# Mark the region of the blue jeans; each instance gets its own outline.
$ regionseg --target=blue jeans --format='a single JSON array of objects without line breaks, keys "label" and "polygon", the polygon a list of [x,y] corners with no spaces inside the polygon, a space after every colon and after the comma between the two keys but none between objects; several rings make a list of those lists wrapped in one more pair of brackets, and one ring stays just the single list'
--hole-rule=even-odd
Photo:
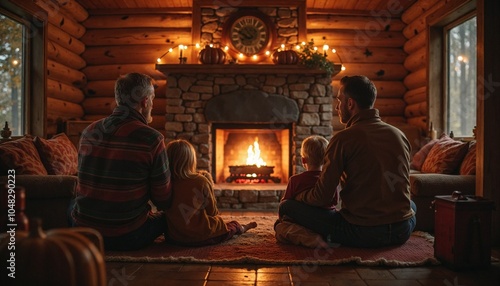
[{"label": "blue jeans", "polygon": [[[168,230],[164,212],[158,212],[153,215],[149,215],[148,219],[142,226],[135,230],[120,236],[112,237],[107,237],[103,236],[105,250],[135,250],[143,248],[153,243],[156,238],[163,234],[166,234]],[[74,208],[75,201],[72,200],[68,209],[68,220],[70,227],[78,226],[73,219],[71,214]]]},{"label": "blue jeans", "polygon": [[[294,200],[286,200],[281,203],[279,207],[279,217],[290,217],[294,222],[307,228],[321,235],[326,241],[334,243],[339,243],[347,246],[371,248],[403,244],[408,240],[415,227],[416,221],[415,216],[407,220],[395,223],[375,226],[363,226],[352,224],[345,220],[339,212],[311,206]],[[411,200],[411,207],[416,214],[416,205]]]}]

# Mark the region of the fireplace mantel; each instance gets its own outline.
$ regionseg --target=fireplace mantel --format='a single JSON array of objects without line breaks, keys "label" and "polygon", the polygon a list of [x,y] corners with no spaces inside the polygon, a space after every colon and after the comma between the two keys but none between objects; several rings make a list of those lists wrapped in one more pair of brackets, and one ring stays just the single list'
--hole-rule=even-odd
[{"label": "fireplace mantel", "polygon": [[[204,74],[202,73],[213,74],[215,73],[220,74],[307,74],[326,74],[324,70],[308,68],[302,65],[285,65],[263,64],[229,64],[217,65],[195,64],[156,64],[156,69],[166,75],[173,74]],[[335,72],[331,75],[333,76],[340,72],[341,66],[340,64],[335,64],[334,67]]]}]

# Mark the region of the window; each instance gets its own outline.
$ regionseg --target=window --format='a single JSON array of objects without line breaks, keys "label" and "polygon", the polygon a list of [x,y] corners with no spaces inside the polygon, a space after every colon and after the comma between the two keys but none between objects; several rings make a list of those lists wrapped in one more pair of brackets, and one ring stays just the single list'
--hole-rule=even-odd
[{"label": "window", "polygon": [[476,125],[477,103],[477,47],[476,0],[455,0],[447,3],[426,17],[429,41],[428,50],[428,108],[428,126],[432,124],[439,134],[453,132],[454,137],[467,138],[473,137],[473,130]]},{"label": "window", "polygon": [[46,72],[45,68],[46,58],[45,54],[47,23],[47,13],[32,1],[26,0],[19,0],[14,3],[10,1],[0,1],[0,35],[2,40],[0,44],[0,130],[7,120],[13,136],[23,135],[27,133],[38,136],[45,136],[46,104]]},{"label": "window", "polygon": [[476,79],[476,43],[477,39],[476,16],[453,23],[445,29],[447,44],[446,54],[447,62],[447,73],[446,96],[445,100],[446,104],[446,118],[445,116],[446,130],[449,132],[453,131],[455,137],[472,137],[472,132],[476,124]]},{"label": "window", "polygon": [[25,65],[24,60],[24,47],[23,42],[24,26],[16,20],[5,15],[0,14],[0,36],[3,40],[0,46],[0,104],[1,108],[0,113],[0,121],[3,129],[3,122],[8,122],[13,136],[25,134],[25,109],[24,107],[25,101],[23,88],[24,84],[24,75],[23,70]]}]

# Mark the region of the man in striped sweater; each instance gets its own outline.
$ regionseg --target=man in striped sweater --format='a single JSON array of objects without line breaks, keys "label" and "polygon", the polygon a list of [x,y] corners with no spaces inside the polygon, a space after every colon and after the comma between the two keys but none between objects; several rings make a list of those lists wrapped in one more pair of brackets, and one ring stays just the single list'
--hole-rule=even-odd
[{"label": "man in striped sweater", "polygon": [[166,209],[170,202],[171,194],[170,173],[163,135],[148,125],[152,120],[151,113],[154,95],[153,79],[147,75],[136,73],[132,73],[119,77],[115,84],[115,97],[117,106],[110,116],[90,124],[83,132],[80,140],[78,166],[78,181],[76,198],[72,208],[72,225],[95,228],[103,235],[106,250],[129,250],[142,248],[153,242],[156,238],[167,230],[163,211],[152,213],[151,202],[160,210]]}]

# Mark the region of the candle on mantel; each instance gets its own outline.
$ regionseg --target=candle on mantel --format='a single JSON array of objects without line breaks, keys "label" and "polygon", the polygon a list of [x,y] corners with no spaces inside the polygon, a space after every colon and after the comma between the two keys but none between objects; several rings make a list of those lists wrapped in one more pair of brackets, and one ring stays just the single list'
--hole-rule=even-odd
[{"label": "candle on mantel", "polygon": [[183,45],[179,45],[180,55],[180,56],[181,61],[183,57]]}]

